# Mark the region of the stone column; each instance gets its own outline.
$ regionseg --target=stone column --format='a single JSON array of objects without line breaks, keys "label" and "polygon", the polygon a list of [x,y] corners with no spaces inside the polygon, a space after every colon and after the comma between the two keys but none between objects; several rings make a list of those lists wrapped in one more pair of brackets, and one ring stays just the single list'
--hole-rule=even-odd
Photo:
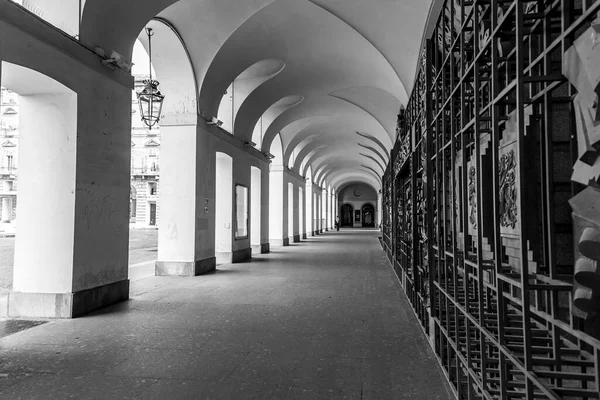
[{"label": "stone column", "polygon": [[[9,295],[9,317],[72,318],[128,298],[129,294],[128,265],[128,246],[131,137],[131,76],[115,74],[110,78],[91,70],[61,52],[44,47],[53,56],[43,61],[60,64],[62,70],[56,73],[70,83],[71,90],[60,83],[27,68],[9,65],[18,94],[20,89],[19,80],[26,81],[33,79],[44,81],[42,93],[32,93],[28,90],[20,97],[19,190],[18,214],[19,224],[15,247],[13,291]],[[37,41],[31,41],[33,46],[19,49],[26,54],[42,47]],[[12,37],[23,33],[0,31],[0,36]]]},{"label": "stone column", "polygon": [[288,223],[288,199],[286,180],[284,174],[284,166],[272,165],[270,173],[269,194],[269,233],[271,246],[289,246],[289,239],[287,235]]},{"label": "stone column", "polygon": [[207,182],[214,176],[215,166],[215,155],[209,155],[207,133],[198,128],[198,115],[179,115],[176,121],[169,118],[164,119],[161,126],[161,173],[159,199],[161,210],[161,217],[159,221],[158,259],[155,268],[155,275],[160,276],[195,276],[215,269],[216,261],[211,249],[214,249],[214,231],[210,236],[209,217],[214,211],[214,196],[208,195]]},{"label": "stone column", "polygon": [[329,225],[328,221],[329,217],[329,208],[328,193],[326,189],[325,189],[323,194],[324,214],[324,228],[323,226],[324,231],[329,231]]},{"label": "stone column", "polygon": [[376,228],[381,228],[382,218],[382,211],[381,213],[382,205],[382,197],[381,193],[378,193],[377,200],[376,218],[377,224]]},{"label": "stone column", "polygon": [[305,229],[306,235],[305,240],[309,235],[314,237],[312,204],[313,200],[313,190],[311,181],[307,180],[305,187],[305,201],[304,205],[305,209]]}]

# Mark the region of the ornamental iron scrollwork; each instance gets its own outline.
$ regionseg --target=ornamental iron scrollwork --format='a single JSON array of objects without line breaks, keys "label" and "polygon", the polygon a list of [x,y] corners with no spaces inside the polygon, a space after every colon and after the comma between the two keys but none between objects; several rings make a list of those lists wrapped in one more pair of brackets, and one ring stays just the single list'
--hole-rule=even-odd
[{"label": "ornamental iron scrollwork", "polygon": [[410,155],[410,139],[407,135],[400,144],[400,147],[394,163],[394,176],[397,176],[403,166],[409,157]]},{"label": "ornamental iron scrollwork", "polygon": [[405,187],[405,206],[406,210],[405,217],[405,227],[404,231],[405,241],[412,242],[411,238],[412,232],[412,219],[413,213],[411,197],[411,187],[409,182]]},{"label": "ornamental iron scrollwork", "polygon": [[506,227],[515,228],[518,222],[517,211],[517,200],[516,177],[516,168],[515,151],[511,149],[511,151],[501,156],[499,165],[500,185],[499,195],[500,217],[501,226]]},{"label": "ornamental iron scrollwork", "polygon": [[417,201],[418,231],[420,238],[420,240],[425,241],[427,240],[426,225],[426,201],[424,183],[423,179],[418,179],[417,196]]},{"label": "ornamental iron scrollwork", "polygon": [[477,227],[477,206],[476,173],[476,168],[472,165],[469,170],[468,196],[469,205],[470,213],[469,218],[469,222],[474,229],[478,228]]}]

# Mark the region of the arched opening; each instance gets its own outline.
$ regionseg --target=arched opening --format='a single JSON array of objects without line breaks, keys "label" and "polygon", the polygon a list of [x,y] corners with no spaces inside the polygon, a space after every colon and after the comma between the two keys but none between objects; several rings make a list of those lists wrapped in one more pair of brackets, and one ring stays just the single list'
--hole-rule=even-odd
[{"label": "arched opening", "polygon": [[268,59],[259,62],[248,68],[233,81],[224,93],[219,105],[217,119],[222,122],[221,128],[234,135],[233,130],[237,113],[243,103],[250,93],[263,83],[279,73],[284,68],[285,64],[282,60]]},{"label": "arched opening", "polygon": [[255,125],[252,136],[252,141],[257,149],[261,149],[263,146],[263,139],[267,130],[276,118],[277,118],[287,110],[299,104],[303,101],[303,96],[299,96],[288,96],[278,101],[265,111]]},{"label": "arched opening", "polygon": [[215,191],[215,255],[217,264],[232,263],[232,239],[233,199],[233,159],[226,153],[216,152],[216,171],[215,180],[216,184]]},{"label": "arched opening", "polygon": [[262,202],[261,193],[261,184],[262,174],[260,169],[255,167],[251,167],[251,189],[250,187],[251,195],[251,212],[250,223],[251,227],[250,236],[250,242],[253,254],[261,254],[261,200]]},{"label": "arched opening", "polygon": [[132,92],[131,115],[131,168],[130,179],[131,183],[130,202],[129,257],[130,279],[135,280],[154,275],[155,271],[155,264],[158,254],[158,227],[160,223],[160,203],[159,199],[160,181],[160,125],[155,125],[151,130],[142,122],[138,102],[137,93],[143,89],[143,80],[149,77],[151,68],[153,77],[157,77],[154,67],[149,65],[149,57],[142,43],[136,39],[132,56],[134,65],[132,69],[132,74],[134,78],[134,88]]},{"label": "arched opening", "polygon": [[362,208],[362,225],[363,227],[374,228],[375,226],[375,209],[373,205],[369,204],[365,204]]},{"label": "arched opening", "polygon": [[354,225],[354,207],[350,204],[344,204],[341,208],[341,227],[353,227]]},{"label": "arched opening", "polygon": [[77,94],[59,82],[34,70],[3,61],[1,67],[2,72],[0,104],[4,107],[9,105],[15,113],[0,114],[0,119],[4,144],[0,149],[1,164],[0,175],[2,194],[2,229],[15,233],[18,216],[18,234],[13,237],[0,238],[2,248],[14,249],[14,258],[10,257],[0,267],[0,317],[6,312],[6,295],[10,290],[24,292],[67,293],[72,291],[73,252],[75,228],[75,211],[77,135]]}]

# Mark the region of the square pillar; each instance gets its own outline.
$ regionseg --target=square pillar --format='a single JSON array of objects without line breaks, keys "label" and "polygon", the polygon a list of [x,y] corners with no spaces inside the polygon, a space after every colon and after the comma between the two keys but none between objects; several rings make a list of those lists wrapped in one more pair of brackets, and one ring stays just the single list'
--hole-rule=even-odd
[{"label": "square pillar", "polygon": [[214,234],[209,234],[210,230],[209,223],[211,212],[214,208],[214,197],[208,195],[207,181],[214,176],[215,164],[215,157],[209,154],[207,134],[198,128],[196,115],[187,115],[185,124],[183,116],[178,116],[178,125],[171,125],[167,118],[161,126],[161,171],[159,197],[161,216],[159,220],[158,257],[155,267],[155,276],[195,276],[214,270],[216,266],[216,260],[212,251],[214,247]]},{"label": "square pillar", "polygon": [[289,246],[288,229],[288,190],[285,177],[284,166],[271,165],[269,188],[269,241],[272,246]]},{"label": "square pillar", "polygon": [[[131,87],[97,74],[89,74],[85,81],[73,80],[71,89],[52,79],[32,70],[4,62],[1,73],[12,84],[9,88],[20,94],[19,195],[17,210],[19,217],[15,247],[13,291],[8,296],[8,315],[12,317],[73,318],[126,299],[129,295],[128,262],[130,169],[131,141]],[[31,80],[43,82],[44,93],[34,93],[22,83]],[[53,60],[67,64],[73,61]]]}]

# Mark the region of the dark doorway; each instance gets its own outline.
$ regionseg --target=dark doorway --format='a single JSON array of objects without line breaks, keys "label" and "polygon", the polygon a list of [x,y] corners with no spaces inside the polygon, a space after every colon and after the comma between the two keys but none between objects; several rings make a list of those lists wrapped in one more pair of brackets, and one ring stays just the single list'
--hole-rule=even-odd
[{"label": "dark doorway", "polygon": [[371,204],[367,204],[362,207],[362,226],[365,227],[369,227],[374,228],[375,226],[375,212],[374,208]]},{"label": "dark doorway", "polygon": [[353,217],[354,211],[352,205],[348,204],[346,204],[342,206],[341,212],[342,216],[341,223],[341,227],[352,227],[353,225]]},{"label": "dark doorway", "polygon": [[151,226],[155,226],[156,224],[156,203],[150,203],[150,218],[149,225]]}]

